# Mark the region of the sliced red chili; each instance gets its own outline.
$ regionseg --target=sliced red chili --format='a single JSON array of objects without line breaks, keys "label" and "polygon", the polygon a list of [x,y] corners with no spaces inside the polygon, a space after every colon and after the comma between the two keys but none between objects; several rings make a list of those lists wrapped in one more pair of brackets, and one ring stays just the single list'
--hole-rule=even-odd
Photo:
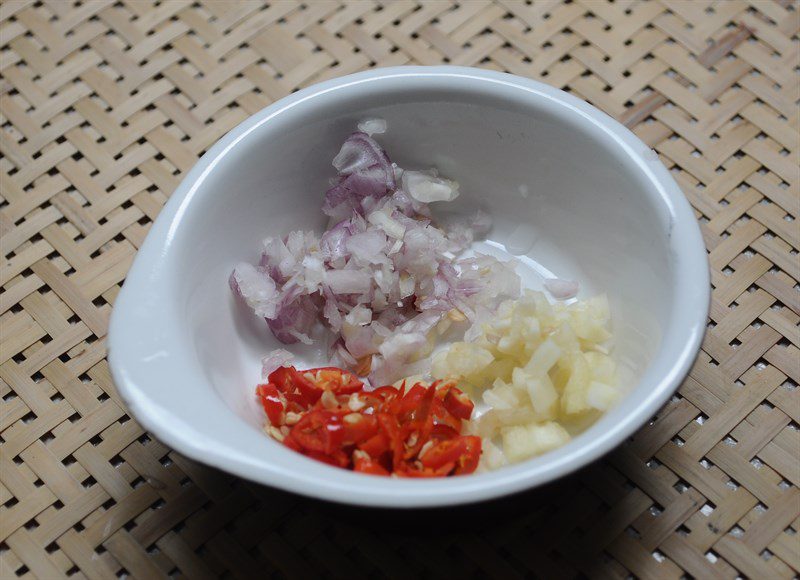
[{"label": "sliced red chili", "polygon": [[434,421],[434,425],[446,425],[460,433],[461,429],[461,419],[454,416],[446,409],[442,400],[437,397],[432,402],[432,412]]},{"label": "sliced red chili", "polygon": [[388,413],[377,413],[376,416],[380,430],[388,442],[388,451],[391,453],[393,470],[403,462],[404,449],[403,442],[401,436],[401,426],[396,416]]},{"label": "sliced red chili", "polygon": [[344,395],[361,391],[364,384],[352,374],[333,367],[324,367],[316,368],[305,371],[299,371],[294,367],[281,367],[272,372],[268,378],[289,400],[296,402],[307,407],[317,402],[325,391],[330,391],[337,395]]},{"label": "sliced red chili", "polygon": [[347,468],[350,464],[350,460],[347,454],[340,450],[337,451],[331,454],[327,454],[315,451],[307,450],[302,452],[303,454],[313,459],[338,467]]},{"label": "sliced red chili", "polygon": [[293,374],[297,373],[297,370],[293,367],[282,367],[284,366],[278,368],[268,375],[268,381],[276,386],[281,392],[286,393],[292,391],[294,388]]},{"label": "sliced red chili", "polygon": [[360,391],[363,387],[363,382],[358,379],[355,375],[334,367],[321,367],[305,371],[304,374],[309,373],[315,377],[314,383],[319,389],[332,391],[336,394],[348,394]]},{"label": "sliced red chili", "polygon": [[442,477],[448,475],[456,466],[455,462],[443,465],[437,468],[431,468],[420,465],[418,461],[414,463],[406,463],[393,472],[402,477],[419,478]]},{"label": "sliced red chili", "polygon": [[[423,392],[421,397],[418,401],[418,405],[414,410],[412,414],[413,419],[401,429],[401,438],[405,447],[404,454],[404,459],[408,459],[416,457],[423,445],[428,441],[433,425],[433,418],[432,407],[436,392],[434,387],[432,386],[426,389],[422,386]],[[416,385],[409,393],[410,394],[420,385]]]},{"label": "sliced red chili", "polygon": [[456,418],[465,420],[469,420],[474,408],[474,403],[468,398],[466,394],[456,387],[452,386],[448,390],[443,402],[446,409]]},{"label": "sliced red chili", "polygon": [[284,415],[285,409],[279,392],[276,386],[272,383],[262,384],[257,386],[256,392],[261,402],[265,412],[271,424],[277,427],[283,424],[284,420]]},{"label": "sliced red chili", "polygon": [[434,385],[424,390],[424,396],[419,400],[419,405],[414,412],[414,421],[418,423],[424,423],[429,421],[432,415],[433,405],[436,395],[436,388],[435,390],[436,382]]},{"label": "sliced red chili", "polygon": [[384,403],[392,402],[391,401],[403,396],[403,389],[399,390],[394,387],[390,386],[384,386],[375,389],[368,394],[379,397]]},{"label": "sliced red chili", "polygon": [[354,471],[369,474],[387,476],[391,473],[383,467],[379,462],[359,454],[354,455]]},{"label": "sliced red chili", "polygon": [[419,407],[423,399],[429,390],[420,384],[416,384],[401,397],[396,398],[388,406],[387,411],[392,414],[398,417],[401,422],[405,421],[412,416]]},{"label": "sliced red chili", "polygon": [[357,413],[350,413],[342,416],[342,422],[344,429],[344,436],[342,444],[347,445],[358,444],[367,441],[378,433],[378,421],[374,416]]},{"label": "sliced red chili", "polygon": [[454,475],[460,475],[471,474],[476,470],[479,464],[482,451],[482,442],[479,436],[463,436],[467,443],[467,452],[458,460]]},{"label": "sliced red chili", "polygon": [[290,432],[289,435],[285,436],[283,440],[283,444],[294,451],[301,453],[303,453],[303,449],[292,437]]},{"label": "sliced red chili", "polygon": [[317,388],[316,385],[294,367],[280,367],[268,376],[268,381],[276,386],[284,395],[289,400],[305,407],[312,405],[321,397],[322,390]]},{"label": "sliced red chili", "polygon": [[471,473],[477,468],[481,451],[481,441],[479,437],[473,436],[460,436],[453,439],[440,441],[424,452],[419,459],[424,467],[436,470],[451,464],[455,467],[455,474],[462,474]]},{"label": "sliced red chili", "polygon": [[432,427],[431,433],[430,440],[435,441],[439,441],[448,440],[456,438],[460,436],[459,432],[453,428],[447,425],[443,424],[437,424]]},{"label": "sliced red chili", "polygon": [[372,458],[377,459],[390,450],[392,445],[390,440],[384,432],[380,431],[368,439],[357,445],[357,448],[367,453]]},{"label": "sliced red chili", "polygon": [[304,449],[330,455],[340,448],[344,438],[344,429],[341,412],[337,412],[318,410],[313,410],[303,415],[299,421],[291,428],[290,437]]},{"label": "sliced red chili", "polygon": [[435,477],[472,472],[477,468],[481,450],[479,437],[460,437],[461,421],[470,418],[474,405],[454,384],[437,382],[430,386],[418,383],[407,389],[404,381],[399,388],[387,386],[364,392],[362,382],[353,374],[336,368],[324,367],[301,371],[291,367],[281,367],[269,375],[269,383],[257,386],[257,394],[271,424],[286,433],[286,419],[288,412],[301,416],[282,439],[286,446],[319,461],[365,473],[384,475],[392,473],[405,477]]},{"label": "sliced red chili", "polygon": [[385,386],[369,391],[362,391],[356,394],[363,405],[358,411],[367,414],[373,414],[379,411],[384,412],[388,412],[394,401],[401,397],[401,391],[390,386]]}]

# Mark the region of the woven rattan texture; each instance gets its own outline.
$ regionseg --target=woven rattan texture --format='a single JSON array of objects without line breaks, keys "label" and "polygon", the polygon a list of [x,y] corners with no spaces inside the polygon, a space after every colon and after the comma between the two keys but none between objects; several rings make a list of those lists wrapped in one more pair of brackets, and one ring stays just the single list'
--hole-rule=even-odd
[{"label": "woven rattan texture", "polygon": [[[174,2],[54,0],[0,3],[2,145],[0,219],[2,234],[0,385],[2,392],[0,481],[0,577],[11,578],[211,577],[527,577],[790,578],[800,569],[800,350],[798,118],[798,4],[756,0],[643,2],[592,0],[523,2],[439,1]],[[129,265],[160,208],[199,155],[244,118],[299,87],[365,68],[409,63],[470,65],[509,71],[571,91],[619,119],[657,151],[695,208],[709,252],[714,292],[704,349],[678,395],[623,448],[549,492],[524,496],[507,516],[431,535],[376,529],[318,504],[250,484],[188,461],[147,435],[126,413],[110,379],[105,347],[108,317]],[[424,519],[426,530],[451,516]]]}]

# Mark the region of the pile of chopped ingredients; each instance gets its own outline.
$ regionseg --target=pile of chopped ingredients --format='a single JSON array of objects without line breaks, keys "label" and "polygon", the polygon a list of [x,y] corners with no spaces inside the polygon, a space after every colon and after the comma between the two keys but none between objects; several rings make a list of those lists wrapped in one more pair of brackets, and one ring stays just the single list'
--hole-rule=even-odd
[{"label": "pile of chopped ingredients", "polygon": [[438,477],[473,473],[477,467],[481,453],[481,439],[476,436],[461,435],[462,421],[469,420],[473,410],[473,403],[451,382],[437,381],[430,385],[419,381],[407,390],[405,381],[399,388],[385,386],[369,391],[364,390],[364,384],[350,373],[331,367],[299,371],[292,367],[279,367],[268,376],[268,383],[257,386],[257,393],[270,423],[267,430],[270,435],[290,448],[307,456],[332,465],[374,475],[406,477]]},{"label": "pile of chopped ingredients", "polygon": [[[329,216],[329,228],[319,237],[313,232],[294,231],[284,238],[266,238],[259,264],[238,263],[230,279],[231,289],[265,320],[277,339],[287,344],[327,339],[332,367],[299,371],[289,365],[294,355],[280,348],[263,358],[264,383],[256,389],[269,421],[266,431],[273,437],[302,454],[333,465],[371,474],[424,477],[466,474],[530,458],[564,445],[614,404],[620,395],[616,366],[610,355],[609,308],[604,296],[577,302],[578,283],[555,278],[543,284],[555,304],[539,292],[522,291],[513,263],[477,253],[466,255],[473,241],[490,230],[490,218],[483,213],[444,224],[434,218],[429,203],[453,201],[458,195],[458,183],[440,177],[436,171],[405,171],[392,162],[371,134],[385,132],[385,123],[374,119],[359,123],[359,131],[349,136],[332,162],[339,174],[325,195],[322,211]],[[464,338],[431,357],[437,340]],[[473,417],[473,402],[456,385],[483,403]],[[429,385],[423,376],[439,379]]]},{"label": "pile of chopped ingredients", "polygon": [[368,378],[373,386],[388,384],[416,372],[409,365],[424,372],[431,366],[428,357],[443,326],[487,318],[502,300],[519,296],[520,280],[510,264],[485,255],[459,257],[477,236],[487,232],[491,223],[483,211],[467,219],[456,219],[441,227],[435,223],[428,203],[454,200],[458,194],[458,184],[437,176],[436,171],[405,171],[391,163],[385,152],[370,135],[358,131],[349,136],[332,162],[339,175],[326,193],[322,209],[329,217],[330,227],[320,236],[313,232],[294,231],[284,238],[266,238],[259,264],[238,263],[230,279],[231,288],[260,316],[264,317],[276,338],[286,344],[301,342],[311,344],[318,326],[326,328],[331,362]]},{"label": "pile of chopped ingredients", "polygon": [[[542,292],[526,291],[522,298],[501,303],[493,321],[482,324],[478,336],[471,342],[457,342],[433,358],[432,375],[455,380],[467,391],[481,396],[488,409],[472,426],[474,432],[484,438],[484,464],[491,469],[539,455],[563,445],[571,439],[570,431],[579,432],[615,403],[619,395],[616,365],[604,345],[612,337],[606,328],[609,320],[609,307],[605,295],[569,304],[551,304]],[[496,446],[495,441],[502,442],[502,451]]]}]

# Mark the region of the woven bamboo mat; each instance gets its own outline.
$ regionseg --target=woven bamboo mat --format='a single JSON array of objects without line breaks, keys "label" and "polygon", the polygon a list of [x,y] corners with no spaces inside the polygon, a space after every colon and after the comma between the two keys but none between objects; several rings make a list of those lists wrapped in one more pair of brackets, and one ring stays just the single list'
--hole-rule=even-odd
[{"label": "woven bamboo mat", "polygon": [[[800,349],[798,117],[799,4],[783,1],[476,1],[221,2],[52,1],[0,3],[2,141],[0,219],[2,235],[0,382],[2,392],[0,478],[0,575],[4,578],[225,577],[493,577],[790,578],[800,570]],[[696,209],[709,252],[714,293],[704,349],[678,395],[622,449],[559,485],[475,512],[407,516],[342,510],[259,487],[188,461],[146,434],[126,413],[110,379],[104,348],[109,314],[131,261],[159,210],[198,155],[248,115],[300,87],[365,68],[409,63],[470,65],[508,71],[572,91],[625,123],[659,153]]]}]

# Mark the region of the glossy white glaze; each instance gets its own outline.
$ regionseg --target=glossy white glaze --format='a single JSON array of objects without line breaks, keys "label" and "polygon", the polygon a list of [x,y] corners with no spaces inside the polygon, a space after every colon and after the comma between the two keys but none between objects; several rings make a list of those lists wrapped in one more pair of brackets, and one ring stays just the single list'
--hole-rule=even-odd
[{"label": "glossy white glaze", "polygon": [[[575,97],[534,81],[490,71],[456,67],[402,67],[373,70],[325,82],[293,94],[252,116],[213,146],[187,175],[163,209],[136,258],[113,310],[109,339],[109,359],[116,386],[137,420],[166,444],[192,458],[252,480],[310,496],[363,505],[403,507],[457,504],[501,496],[548,482],[602,456],[643,425],[674,392],[696,356],[705,327],[710,291],[705,249],[692,210],[672,178],[650,149],[619,123]],[[268,439],[261,431],[262,416],[253,396],[263,354],[278,345],[264,323],[234,301],[226,281],[234,262],[257,259],[261,238],[299,228],[323,228],[320,200],[333,171],[329,163],[345,136],[365,117],[385,118],[389,131],[378,137],[394,161],[407,168],[437,167],[444,176],[461,182],[461,195],[454,205],[461,212],[480,205],[491,212],[495,223],[485,248],[519,254],[529,284],[536,287],[546,271],[582,282],[581,296],[604,290],[611,300],[617,356],[630,371],[630,392],[612,411],[565,447],[541,457],[491,473],[443,480],[404,480],[358,475],[309,460]],[[295,348],[303,364],[324,361],[323,346]]]}]

